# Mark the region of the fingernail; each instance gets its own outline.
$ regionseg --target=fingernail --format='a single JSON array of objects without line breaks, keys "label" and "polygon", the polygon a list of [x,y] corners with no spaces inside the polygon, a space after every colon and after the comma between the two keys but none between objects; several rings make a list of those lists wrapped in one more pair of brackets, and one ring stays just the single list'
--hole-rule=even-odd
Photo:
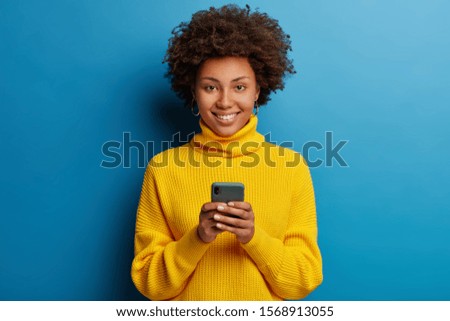
[{"label": "fingernail", "polygon": [[224,207],[221,205],[220,205],[216,208],[219,210],[224,210]]},{"label": "fingernail", "polygon": [[214,214],[214,219],[216,220],[220,220],[221,216],[216,214],[215,216]]},{"label": "fingernail", "polygon": [[222,228],[222,226],[219,222],[217,225],[216,223],[216,227],[220,229]]},{"label": "fingernail", "polygon": [[229,202],[228,205],[230,206],[234,206],[234,203],[233,202]]}]

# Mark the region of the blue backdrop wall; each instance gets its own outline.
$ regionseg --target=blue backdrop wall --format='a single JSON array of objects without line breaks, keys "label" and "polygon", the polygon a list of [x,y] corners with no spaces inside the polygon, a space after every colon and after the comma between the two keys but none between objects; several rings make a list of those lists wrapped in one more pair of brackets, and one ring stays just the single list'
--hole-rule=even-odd
[{"label": "blue backdrop wall", "polygon": [[[134,300],[143,298],[134,288],[129,273],[133,252],[134,221],[146,160],[173,140],[178,141],[197,128],[197,121],[170,90],[162,60],[172,28],[198,10],[227,3],[223,1],[115,1],[96,0],[64,1],[22,1],[2,0],[0,4],[0,121],[1,145],[0,300]],[[260,111],[259,132],[270,133],[272,142],[289,142],[300,153],[313,141],[315,148],[309,149],[308,159],[316,164],[311,170],[316,190],[320,244],[324,262],[324,283],[307,299],[316,300],[450,300],[450,217],[448,201],[450,176],[448,162],[450,154],[450,40],[449,3],[443,0],[417,1],[249,1],[237,1],[270,13],[292,37],[294,65],[299,73],[287,79],[285,90],[274,95],[271,103]],[[104,143],[113,142],[109,150],[122,157],[120,164],[114,168],[115,158],[102,152]],[[334,146],[339,156],[326,163]]]}]

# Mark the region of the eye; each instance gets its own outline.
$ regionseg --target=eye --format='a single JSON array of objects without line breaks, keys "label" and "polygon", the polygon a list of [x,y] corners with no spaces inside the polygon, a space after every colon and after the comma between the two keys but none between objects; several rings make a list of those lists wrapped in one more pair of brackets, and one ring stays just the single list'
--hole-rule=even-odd
[{"label": "eye", "polygon": [[208,92],[212,92],[212,91],[216,90],[216,87],[212,85],[207,85],[209,86],[205,86],[205,90]]},{"label": "eye", "polygon": [[246,88],[246,86],[242,85],[237,85],[236,88],[237,91],[244,91]]}]

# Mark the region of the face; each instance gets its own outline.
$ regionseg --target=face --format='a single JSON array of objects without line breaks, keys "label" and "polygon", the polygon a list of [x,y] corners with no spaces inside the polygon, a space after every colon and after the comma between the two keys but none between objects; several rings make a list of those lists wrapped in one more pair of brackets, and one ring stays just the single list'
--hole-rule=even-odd
[{"label": "face", "polygon": [[219,58],[211,58],[205,61],[199,68],[196,78],[194,93],[198,106],[201,117],[208,127],[218,135],[226,137],[232,135],[242,128],[248,121],[252,113],[255,102],[258,98],[259,92],[259,88],[256,82],[255,74],[251,66],[246,58],[238,57],[223,57]]}]

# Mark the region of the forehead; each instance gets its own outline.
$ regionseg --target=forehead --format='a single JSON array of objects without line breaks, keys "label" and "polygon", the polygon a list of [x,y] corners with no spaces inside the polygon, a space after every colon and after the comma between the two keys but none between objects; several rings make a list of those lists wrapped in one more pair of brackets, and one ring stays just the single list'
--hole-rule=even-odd
[{"label": "forehead", "polygon": [[254,81],[255,75],[253,70],[247,58],[243,57],[221,57],[219,58],[211,58],[202,63],[197,72],[197,79],[200,80],[205,77],[208,78],[214,78],[221,81],[226,82],[241,77],[247,77]]}]

